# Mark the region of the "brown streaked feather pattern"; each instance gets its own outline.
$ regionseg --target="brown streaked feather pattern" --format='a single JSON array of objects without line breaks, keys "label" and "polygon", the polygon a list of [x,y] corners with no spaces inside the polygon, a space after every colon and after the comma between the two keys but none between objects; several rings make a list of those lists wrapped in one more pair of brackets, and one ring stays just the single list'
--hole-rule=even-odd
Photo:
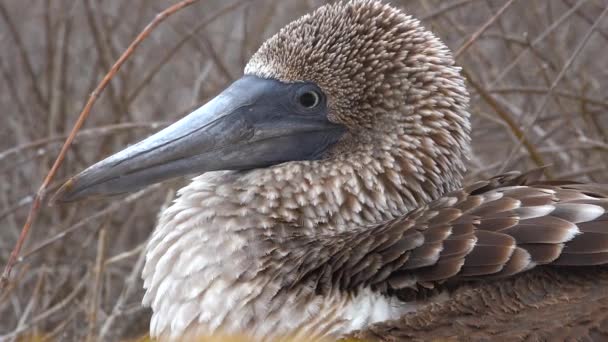
[{"label": "brown streaked feather pattern", "polygon": [[600,342],[608,340],[608,270],[604,267],[574,268],[565,273],[563,269],[546,267],[533,269],[518,276],[473,284],[466,284],[454,290],[449,301],[434,303],[420,309],[414,314],[408,314],[399,319],[375,324],[361,331],[352,333],[347,337],[370,341],[378,340],[389,341],[596,341]]},{"label": "brown streaked feather pattern", "polygon": [[[475,323],[488,316],[504,324],[512,314],[532,313],[538,305],[576,314],[581,309],[569,306],[569,292],[582,296],[591,283],[588,276],[568,283],[569,272],[558,273],[543,265],[591,266],[608,262],[608,186],[539,181],[542,169],[523,174],[509,173],[460,189],[465,162],[470,150],[469,98],[463,79],[447,47],[416,20],[393,7],[371,0],[352,0],[327,5],[290,24],[263,44],[247,65],[244,74],[287,82],[314,82],[327,96],[327,118],[349,130],[322,159],[293,161],[247,171],[206,173],[182,189],[174,204],[164,211],[149,245],[144,269],[145,303],[154,309],[150,335],[176,337],[186,333],[249,332],[259,338],[279,337],[294,332],[307,338],[317,336],[338,337],[354,330],[406,315],[399,326],[389,322],[371,327],[368,335],[389,339],[465,336],[474,331]],[[491,336],[496,328],[517,335],[518,325],[488,325],[484,335]],[[454,320],[472,315],[470,329],[449,330]],[[435,327],[448,335],[431,334]],[[430,297],[444,302],[424,303]],[[542,324],[537,318],[532,329]]]},{"label": "brown streaked feather pattern", "polygon": [[[452,284],[472,280],[504,278],[547,264],[565,266],[590,266],[608,263],[608,198],[597,188],[578,184],[538,181],[539,169],[525,174],[511,173],[493,178],[447,194],[441,198],[404,216],[374,227],[365,227],[357,233],[351,231],[340,235],[314,238],[321,242],[311,253],[316,258],[304,258],[294,262],[300,264],[296,273],[301,275],[292,285],[313,278],[319,294],[339,286],[341,290],[355,289],[363,285],[385,292],[397,293],[401,290],[417,290],[421,287],[430,288],[448,282]],[[289,248],[306,243],[307,238],[294,237],[282,243]]]}]

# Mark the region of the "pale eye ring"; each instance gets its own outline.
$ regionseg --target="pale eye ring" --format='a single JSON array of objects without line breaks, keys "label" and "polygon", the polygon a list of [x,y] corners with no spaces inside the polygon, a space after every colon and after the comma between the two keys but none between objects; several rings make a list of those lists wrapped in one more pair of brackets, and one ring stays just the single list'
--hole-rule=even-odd
[{"label": "pale eye ring", "polygon": [[319,105],[321,101],[321,97],[320,96],[316,91],[309,90],[302,93],[298,96],[298,101],[300,105],[307,109],[312,109]]}]

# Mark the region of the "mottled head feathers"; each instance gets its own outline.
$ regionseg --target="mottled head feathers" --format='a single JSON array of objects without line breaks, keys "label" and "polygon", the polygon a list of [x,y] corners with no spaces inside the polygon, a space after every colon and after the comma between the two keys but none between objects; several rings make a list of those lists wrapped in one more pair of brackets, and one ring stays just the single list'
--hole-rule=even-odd
[{"label": "mottled head feathers", "polygon": [[[468,94],[462,78],[449,50],[438,38],[422,27],[419,21],[380,1],[355,0],[327,5],[289,24],[264,43],[251,59],[245,69],[245,73],[289,82],[313,81],[327,94],[331,120],[346,125],[351,133],[340,148],[340,154],[373,149],[388,150],[413,161],[405,164],[401,172],[417,172],[420,167],[449,181],[452,176],[459,179],[464,167],[462,163],[469,153],[470,131],[468,104]],[[431,182],[438,187],[440,182],[436,179]]]}]

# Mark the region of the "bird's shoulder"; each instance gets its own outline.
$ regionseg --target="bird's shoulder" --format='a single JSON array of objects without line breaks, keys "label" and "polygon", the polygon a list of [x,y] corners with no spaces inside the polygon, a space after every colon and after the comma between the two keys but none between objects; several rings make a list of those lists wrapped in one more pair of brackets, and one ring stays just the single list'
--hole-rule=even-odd
[{"label": "bird's shoulder", "polygon": [[303,258],[295,282],[312,279],[320,294],[334,289],[347,290],[370,287],[376,291],[404,296],[422,296],[439,288],[470,281],[507,278],[542,265],[577,266],[603,265],[608,262],[608,186],[600,184],[584,184],[566,181],[541,181],[542,168],[525,173],[512,172],[478,182],[447,194],[400,217],[375,225],[350,229],[335,235],[317,237],[318,241],[307,244],[312,258]]}]

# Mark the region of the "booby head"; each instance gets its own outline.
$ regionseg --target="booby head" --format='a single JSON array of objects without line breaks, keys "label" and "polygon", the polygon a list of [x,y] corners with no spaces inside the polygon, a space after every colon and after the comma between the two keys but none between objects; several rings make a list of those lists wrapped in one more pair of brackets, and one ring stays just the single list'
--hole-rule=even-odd
[{"label": "booby head", "polygon": [[324,6],[286,26],[263,44],[250,60],[242,77],[211,101],[164,130],[92,166],[70,180],[63,186],[55,198],[61,201],[71,201],[90,196],[124,193],[173,177],[219,170],[249,170],[292,162],[315,163],[368,163],[381,161],[381,168],[405,174],[415,193],[424,193],[427,200],[459,184],[464,161],[469,149],[469,132],[468,95],[462,79],[449,51],[441,41],[422,27],[419,21],[388,5],[375,1],[357,0]]}]

